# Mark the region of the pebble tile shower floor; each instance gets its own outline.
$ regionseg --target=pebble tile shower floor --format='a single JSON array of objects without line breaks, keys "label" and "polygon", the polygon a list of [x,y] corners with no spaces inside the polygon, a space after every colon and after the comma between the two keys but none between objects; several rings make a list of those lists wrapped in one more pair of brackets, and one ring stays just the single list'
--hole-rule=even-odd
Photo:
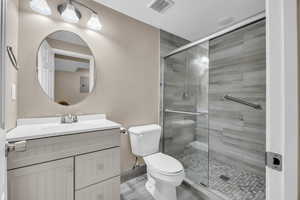
[{"label": "pebble tile shower floor", "polygon": [[[253,172],[235,166],[231,166],[220,161],[215,159],[210,159],[210,166],[209,188],[215,191],[230,200],[265,200],[265,177],[257,174]],[[196,150],[193,148],[189,148],[180,155],[174,156],[182,162],[185,168],[186,175],[188,179],[197,184],[201,184],[208,185],[208,153],[200,150]]]}]

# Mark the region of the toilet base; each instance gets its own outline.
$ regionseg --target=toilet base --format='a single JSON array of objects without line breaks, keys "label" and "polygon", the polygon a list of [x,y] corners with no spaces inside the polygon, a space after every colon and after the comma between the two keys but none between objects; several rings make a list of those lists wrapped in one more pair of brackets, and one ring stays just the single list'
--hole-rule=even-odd
[{"label": "toilet base", "polygon": [[169,184],[166,182],[155,179],[148,174],[148,179],[145,186],[146,186],[146,188],[152,195],[155,200],[177,200],[176,187],[173,185]]}]

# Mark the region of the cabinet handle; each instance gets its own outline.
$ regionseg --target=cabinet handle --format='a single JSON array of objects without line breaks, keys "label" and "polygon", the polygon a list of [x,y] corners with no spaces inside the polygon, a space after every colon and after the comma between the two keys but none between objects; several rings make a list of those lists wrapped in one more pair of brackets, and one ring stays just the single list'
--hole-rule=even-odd
[{"label": "cabinet handle", "polygon": [[12,151],[19,152],[25,152],[26,150],[27,145],[27,141],[18,141],[20,142],[10,143],[6,143],[5,152],[6,152],[6,156],[7,156],[9,152],[14,152]]}]

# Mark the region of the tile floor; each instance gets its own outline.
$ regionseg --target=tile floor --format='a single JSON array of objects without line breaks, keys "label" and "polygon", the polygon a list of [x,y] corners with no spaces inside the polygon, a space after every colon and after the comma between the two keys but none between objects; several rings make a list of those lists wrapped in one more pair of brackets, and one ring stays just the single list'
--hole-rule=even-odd
[{"label": "tile floor", "polygon": [[[130,180],[122,184],[121,185],[121,200],[154,200],[149,192],[146,190],[145,185],[147,179],[146,175],[144,175]],[[179,187],[178,186],[177,192],[178,200],[202,200],[194,190],[183,185]]]},{"label": "tile floor", "polygon": [[[173,156],[182,162],[185,168],[186,176],[192,182],[201,185],[209,185],[209,189],[219,196],[229,200],[265,200],[265,177],[263,176],[239,167],[229,165],[217,159],[211,159],[208,166],[208,153],[197,149],[191,149],[189,146],[181,155]],[[125,182],[121,186],[121,200],[154,200],[145,187],[146,179],[146,175],[143,175]],[[196,191],[182,184],[177,190],[178,200],[202,200]]]}]

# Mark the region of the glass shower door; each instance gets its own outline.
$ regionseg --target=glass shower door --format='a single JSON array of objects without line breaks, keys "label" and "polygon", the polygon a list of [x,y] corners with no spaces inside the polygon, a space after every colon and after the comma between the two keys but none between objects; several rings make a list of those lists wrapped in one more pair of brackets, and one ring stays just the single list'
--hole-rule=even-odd
[{"label": "glass shower door", "polygon": [[[265,116],[266,112],[265,108],[266,102],[266,60],[265,21],[262,20],[213,39],[210,41],[209,54],[210,61],[209,84],[209,134],[210,140],[209,147],[210,167],[209,185],[211,189],[223,195],[228,199],[233,200],[265,200],[265,164],[266,120]],[[256,104],[261,106],[256,108],[243,103],[223,98],[226,96]]]},{"label": "glass shower door", "polygon": [[186,174],[186,179],[193,184],[197,184],[208,185],[209,172],[208,149],[208,76],[209,78],[208,69],[209,60],[208,57],[208,43],[204,43],[169,57],[165,59],[164,70],[164,130],[163,149],[165,153],[172,156],[181,161],[184,166]]}]

